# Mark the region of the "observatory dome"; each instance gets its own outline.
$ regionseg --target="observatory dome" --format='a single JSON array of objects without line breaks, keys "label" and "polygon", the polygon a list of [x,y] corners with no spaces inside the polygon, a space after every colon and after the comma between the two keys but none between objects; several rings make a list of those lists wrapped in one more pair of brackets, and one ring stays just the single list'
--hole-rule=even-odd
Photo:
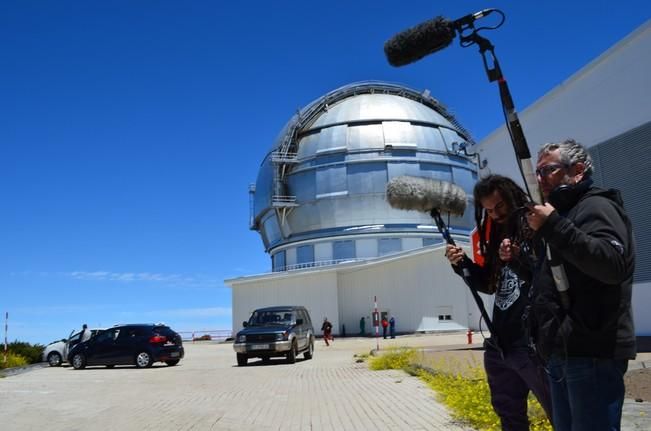
[{"label": "observatory dome", "polygon": [[[335,90],[309,104],[290,119],[262,161],[255,187],[251,187],[252,212],[249,226],[260,233],[266,250],[272,257],[272,270],[277,271],[363,259],[367,259],[444,242],[429,214],[392,209],[386,201],[385,190],[388,181],[397,176],[406,175],[424,177],[451,182],[463,188],[470,199],[477,176],[477,168],[473,159],[458,151],[473,141],[464,129],[428,91],[419,92],[400,85],[381,82],[362,82],[348,85]],[[474,223],[470,201],[464,216],[446,218],[454,235],[467,238]]]}]

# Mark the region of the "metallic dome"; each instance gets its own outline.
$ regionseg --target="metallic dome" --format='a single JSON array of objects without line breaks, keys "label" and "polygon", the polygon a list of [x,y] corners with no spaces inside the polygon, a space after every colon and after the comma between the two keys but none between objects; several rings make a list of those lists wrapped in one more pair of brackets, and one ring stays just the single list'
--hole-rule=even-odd
[{"label": "metallic dome", "polygon": [[[429,214],[392,209],[385,199],[385,187],[389,180],[402,174],[448,181],[461,186],[469,196],[477,177],[477,169],[472,159],[459,153],[458,148],[472,141],[469,135],[428,91],[421,93],[403,86],[380,82],[360,82],[339,88],[314,101],[296,114],[284,127],[261,165],[256,185],[251,188],[252,200],[251,228],[260,233],[267,251],[271,254],[274,271],[360,259],[366,259],[443,242]],[[463,217],[450,217],[449,222],[453,233],[466,239],[474,223],[470,208]]]}]

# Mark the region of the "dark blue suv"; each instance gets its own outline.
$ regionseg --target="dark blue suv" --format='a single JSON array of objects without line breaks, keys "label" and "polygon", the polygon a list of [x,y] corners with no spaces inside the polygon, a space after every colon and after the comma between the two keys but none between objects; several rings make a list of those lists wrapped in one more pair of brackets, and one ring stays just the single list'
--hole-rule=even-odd
[{"label": "dark blue suv", "polygon": [[246,366],[249,358],[256,357],[262,358],[263,363],[268,363],[271,357],[284,356],[288,363],[295,363],[297,355],[303,352],[305,360],[313,358],[314,348],[314,331],[309,313],[304,306],[276,306],[257,309],[252,314],[249,320],[243,322],[244,329],[238,332],[233,347],[236,353],[238,366]]},{"label": "dark blue suv", "polygon": [[77,344],[68,354],[68,362],[76,369],[82,369],[87,366],[102,365],[109,367],[116,365],[135,365],[139,368],[149,367],[155,362],[164,362],[170,366],[177,365],[184,355],[181,337],[167,326],[159,324],[130,324],[126,325],[117,325],[107,330],[85,342]]}]

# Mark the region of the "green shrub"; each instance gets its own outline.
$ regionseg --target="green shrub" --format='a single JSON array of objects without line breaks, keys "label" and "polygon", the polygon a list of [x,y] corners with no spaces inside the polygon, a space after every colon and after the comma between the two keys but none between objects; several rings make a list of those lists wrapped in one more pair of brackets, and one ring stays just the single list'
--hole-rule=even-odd
[{"label": "green shrub", "polygon": [[5,365],[4,358],[4,351],[0,355],[0,369],[16,367],[24,366],[28,364],[28,361],[23,357],[19,355],[13,354],[12,352],[8,352],[7,357],[7,362]]},{"label": "green shrub", "polygon": [[8,351],[16,355],[22,356],[30,364],[41,362],[42,353],[45,347],[43,345],[37,344],[33,345],[29,343],[25,342],[14,341],[14,342],[8,344]]},{"label": "green shrub", "polygon": [[414,359],[416,355],[416,351],[414,349],[401,347],[402,348],[391,348],[386,352],[369,358],[369,366],[372,370],[395,369],[405,369]]}]

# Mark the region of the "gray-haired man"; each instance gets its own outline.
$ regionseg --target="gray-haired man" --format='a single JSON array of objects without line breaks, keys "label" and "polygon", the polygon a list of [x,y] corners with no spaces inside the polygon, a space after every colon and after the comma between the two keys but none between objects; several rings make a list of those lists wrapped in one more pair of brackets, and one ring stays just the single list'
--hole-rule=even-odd
[{"label": "gray-haired man", "polygon": [[618,190],[597,188],[592,183],[592,160],[584,147],[573,140],[543,145],[539,153],[536,174],[547,204],[531,206],[527,218],[528,223],[550,247],[553,256],[563,262],[569,286],[569,306],[564,306],[552,276],[549,260],[545,258],[533,279],[535,320],[538,350],[548,361],[552,397],[554,429],[558,431],[601,430],[619,430],[624,393],[623,376],[627,369],[628,360],[635,358],[636,350],[631,303],[632,284],[635,260],[635,249],[631,225]]}]

